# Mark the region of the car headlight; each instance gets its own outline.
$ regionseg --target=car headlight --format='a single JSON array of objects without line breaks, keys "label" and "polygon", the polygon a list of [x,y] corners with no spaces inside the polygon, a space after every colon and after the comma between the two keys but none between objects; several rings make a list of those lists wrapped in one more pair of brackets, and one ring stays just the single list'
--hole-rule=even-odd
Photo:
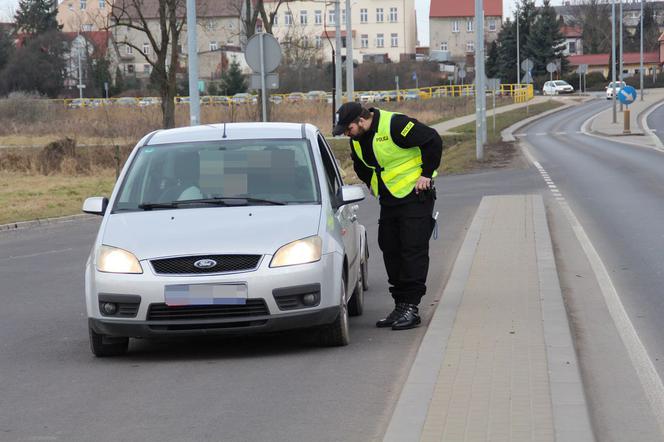
[{"label": "car headlight", "polygon": [[97,270],[101,272],[139,274],[144,273],[138,260],[131,252],[118,248],[105,245],[102,245],[99,249],[96,262]]},{"label": "car headlight", "polygon": [[295,241],[287,244],[278,249],[271,260],[270,267],[277,267],[308,263],[320,260],[322,248],[322,240],[318,235]]}]

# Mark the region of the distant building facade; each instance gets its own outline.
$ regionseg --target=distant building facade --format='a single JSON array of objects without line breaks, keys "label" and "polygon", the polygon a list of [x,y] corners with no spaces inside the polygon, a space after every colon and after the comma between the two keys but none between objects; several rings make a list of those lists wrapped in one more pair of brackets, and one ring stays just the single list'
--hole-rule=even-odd
[{"label": "distant building facade", "polygon": [[57,20],[59,24],[63,26],[62,32],[89,32],[107,30],[109,23],[108,19],[111,9],[111,0],[63,0],[58,4],[57,11]]},{"label": "distant building facade", "polygon": [[[475,45],[476,37],[474,2],[466,0],[431,0],[429,17],[430,39],[430,51],[442,51],[447,54],[448,61],[460,61],[465,60],[467,56],[475,53]],[[484,41],[486,45],[495,40],[502,25],[502,15],[503,5],[502,0],[484,0]]]}]

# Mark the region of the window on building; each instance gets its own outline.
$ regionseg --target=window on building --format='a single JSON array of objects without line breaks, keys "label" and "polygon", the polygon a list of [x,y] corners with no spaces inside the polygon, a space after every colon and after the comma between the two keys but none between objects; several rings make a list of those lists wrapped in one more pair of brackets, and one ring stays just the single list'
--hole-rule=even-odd
[{"label": "window on building", "polygon": [[81,10],[85,10],[87,6],[87,0],[80,0],[80,8]]},{"label": "window on building", "polygon": [[344,24],[345,24],[346,20],[346,11],[347,10],[343,9],[341,11],[341,23]]},{"label": "window on building", "polygon": [[459,22],[458,20],[454,20],[452,23],[452,32],[456,32],[455,33],[459,32]]},{"label": "window on building", "polygon": [[217,41],[210,41],[209,45],[209,49],[210,51],[214,51],[218,50],[218,45]]},{"label": "window on building", "polygon": [[300,24],[303,25],[307,25],[308,20],[307,11],[305,10],[301,10],[300,13]]},{"label": "window on building", "polygon": [[273,26],[277,26],[278,24],[278,14],[275,14],[273,18]]},{"label": "window on building", "polygon": [[105,7],[105,0],[99,0],[99,7],[100,9],[104,9]]},{"label": "window on building", "polygon": [[330,9],[329,11],[328,9],[328,17],[327,24],[334,25],[335,23],[335,11],[334,9]]},{"label": "window on building", "polygon": [[467,27],[466,25],[467,32],[473,32],[473,21],[472,19],[468,19],[466,23]]},{"label": "window on building", "polygon": [[392,22],[396,22],[398,21],[397,12],[397,8],[395,7],[391,7],[389,11],[389,21]]},{"label": "window on building", "polygon": [[368,34],[361,34],[360,40],[361,48],[368,48]]},{"label": "window on building", "polygon": [[82,25],[82,31],[85,32],[89,32],[93,30],[93,25],[91,24],[86,24]]},{"label": "window on building", "polygon": [[496,20],[492,18],[493,19],[489,19],[488,27],[490,32],[495,32],[496,30]]},{"label": "window on building", "polygon": [[384,13],[383,8],[376,8],[376,22],[380,23],[384,21]]},{"label": "window on building", "polygon": [[130,74],[135,72],[133,64],[128,64],[127,66],[126,64],[126,69],[127,73],[131,73]]},{"label": "window on building", "polygon": [[365,8],[361,8],[360,11],[360,22],[363,23],[367,23],[368,21],[368,10]]},{"label": "window on building", "polygon": [[342,48],[346,48],[347,47],[346,40],[346,36],[342,36],[341,38]]},{"label": "window on building", "polygon": [[178,53],[180,54],[184,54],[185,52],[184,53],[184,48],[182,44],[178,44]]},{"label": "window on building", "polygon": [[376,35],[376,47],[380,48],[384,47],[384,34],[380,33]]},{"label": "window on building", "polygon": [[467,41],[466,48],[466,52],[474,52],[474,42],[472,41]]},{"label": "window on building", "polygon": [[143,54],[145,55],[149,55],[150,53],[150,44],[146,42],[146,43],[143,44]]},{"label": "window on building", "polygon": [[316,36],[315,39],[315,47],[317,48],[321,48],[322,46],[322,37],[320,36]]},{"label": "window on building", "polygon": [[128,55],[132,55],[133,53],[133,47],[132,47],[127,44],[125,47],[125,53]]},{"label": "window on building", "polygon": [[151,73],[151,65],[149,64],[144,64],[143,69],[144,73],[148,73],[147,74]]},{"label": "window on building", "polygon": [[70,10],[74,10],[74,8],[72,3],[69,3],[68,5],[68,9]]},{"label": "window on building", "polygon": [[314,12],[314,16],[315,24],[317,25],[321,25],[322,23],[322,14],[321,10],[317,10]]},{"label": "window on building", "polygon": [[398,47],[398,34],[396,33],[391,33],[391,47]]},{"label": "window on building", "polygon": [[575,41],[571,41],[569,42],[568,43],[568,52],[571,54],[576,54],[577,50],[576,49],[576,43]]},{"label": "window on building", "polygon": [[217,26],[216,22],[213,20],[209,20],[205,22],[205,29],[208,31],[212,31],[216,30]]},{"label": "window on building", "polygon": [[284,24],[287,26],[291,26],[293,23],[292,11],[286,11],[285,14]]},{"label": "window on building", "polygon": [[443,51],[448,51],[448,42],[441,42],[440,46],[440,50]]},{"label": "window on building", "polygon": [[[262,21],[258,20],[257,19],[255,29],[256,33],[260,33],[263,32],[263,25]],[[230,42],[230,39],[229,40]]]},{"label": "window on building", "polygon": [[305,36],[302,36],[301,41],[302,47],[306,49],[309,48],[310,43],[309,42],[309,37]]}]

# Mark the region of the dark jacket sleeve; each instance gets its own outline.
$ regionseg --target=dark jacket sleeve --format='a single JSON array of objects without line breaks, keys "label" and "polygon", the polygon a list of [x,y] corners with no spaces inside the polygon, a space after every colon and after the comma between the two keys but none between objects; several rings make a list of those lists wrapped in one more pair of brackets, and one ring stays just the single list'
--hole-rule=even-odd
[{"label": "dark jacket sleeve", "polygon": [[431,178],[434,172],[440,166],[442,155],[443,146],[441,137],[436,130],[419,122],[418,120],[402,114],[396,114],[392,117],[390,130],[392,138],[396,145],[403,148],[420,147],[423,162],[422,169],[422,176]]},{"label": "dark jacket sleeve", "polygon": [[353,163],[354,170],[360,180],[362,180],[370,189],[371,185],[371,180],[373,173],[372,169],[368,167],[359,159],[354,150],[352,146],[352,140],[351,142],[351,156]]}]

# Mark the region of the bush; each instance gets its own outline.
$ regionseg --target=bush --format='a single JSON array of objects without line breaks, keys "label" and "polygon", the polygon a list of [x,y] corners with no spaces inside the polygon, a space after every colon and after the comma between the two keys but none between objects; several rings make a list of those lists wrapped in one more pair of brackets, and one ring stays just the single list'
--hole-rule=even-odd
[{"label": "bush", "polygon": [[15,92],[11,92],[7,98],[0,100],[0,120],[6,122],[15,122],[19,121],[27,123],[33,123],[51,118],[54,110],[53,103],[42,99],[37,93]]}]

